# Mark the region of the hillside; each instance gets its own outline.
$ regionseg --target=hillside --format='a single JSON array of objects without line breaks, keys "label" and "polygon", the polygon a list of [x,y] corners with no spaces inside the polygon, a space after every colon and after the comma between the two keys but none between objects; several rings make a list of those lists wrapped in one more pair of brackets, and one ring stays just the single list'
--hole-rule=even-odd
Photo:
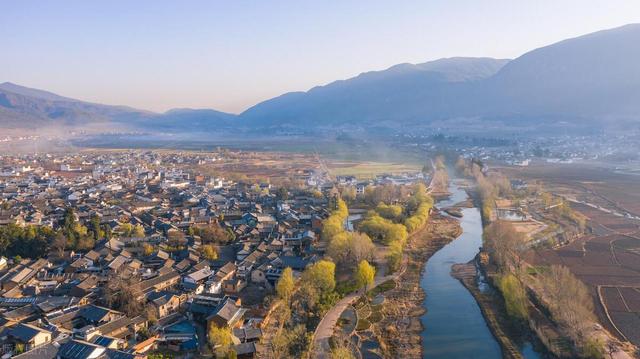
[{"label": "hillside", "polygon": [[460,118],[496,119],[510,123],[524,123],[536,125],[539,120],[547,124],[568,123],[574,126],[583,126],[587,123],[604,126],[640,119],[640,57],[640,24],[633,24],[566,40],[529,52],[511,61],[480,58],[463,58],[443,59],[418,65],[400,64],[383,71],[365,73],[353,78],[314,88],[306,92],[291,93],[260,103],[241,114],[241,119],[255,126],[272,127],[301,125],[310,126],[377,126],[399,128],[409,125],[423,125]]},{"label": "hillside", "polygon": [[66,126],[81,128],[92,126],[112,130],[143,130],[147,131],[166,130],[195,131],[212,130],[220,126],[230,126],[235,115],[207,109],[200,110],[188,109],[174,109],[161,114],[120,106],[111,106],[86,102],[58,95],[50,92],[26,87],[7,82],[0,84],[0,128],[18,128],[29,129]]},{"label": "hillside", "polygon": [[97,123],[148,131],[208,132],[223,129],[240,129],[258,133],[288,129],[303,129],[308,132],[324,129],[354,128],[385,133],[388,129],[404,131],[418,127],[431,127],[454,130],[474,126],[479,131],[489,131],[489,122],[495,128],[510,125],[549,129],[561,126],[578,129],[623,126],[640,122],[640,24],[634,24],[562,41],[531,51],[513,60],[457,57],[437,60],[420,64],[399,64],[384,70],[363,73],[355,77],[312,88],[308,91],[287,93],[251,107],[238,116],[209,109],[177,109],[161,114],[119,106],[110,106],[85,102],[9,83],[0,84],[0,128],[34,128],[64,125],[82,127]]},{"label": "hillside", "polygon": [[352,79],[337,81],[327,85],[314,88],[305,93],[290,93],[259,104],[241,113],[241,119],[255,126],[310,124],[332,126],[355,123],[384,126],[391,126],[398,120],[422,121],[427,116],[449,116],[454,110],[450,99],[455,98],[455,94],[463,91],[468,84],[478,82],[494,74],[509,61],[487,58],[448,58],[416,65],[406,64],[396,65],[386,70],[363,73]]},{"label": "hillside", "polygon": [[45,126],[58,126],[62,125],[73,126],[83,126],[114,121],[125,121],[147,115],[148,112],[120,106],[111,106],[91,103],[64,97],[45,91],[28,88],[7,82],[0,85],[0,126],[7,128],[33,128]]}]

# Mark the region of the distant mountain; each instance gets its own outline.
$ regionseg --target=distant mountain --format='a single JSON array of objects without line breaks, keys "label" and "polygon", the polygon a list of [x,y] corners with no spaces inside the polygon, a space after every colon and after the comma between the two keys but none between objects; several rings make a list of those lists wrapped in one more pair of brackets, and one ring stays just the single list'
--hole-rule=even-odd
[{"label": "distant mountain", "polygon": [[531,51],[512,61],[505,66],[483,86],[484,91],[492,97],[492,107],[488,114],[502,114],[553,115],[571,119],[600,119],[631,118],[640,119],[640,24],[633,24],[613,29],[602,31],[571,39]]},{"label": "distant mountain", "polygon": [[111,106],[91,103],[64,97],[45,91],[29,88],[7,82],[0,84],[0,126],[12,128],[32,128],[55,125],[83,126],[114,121],[125,121],[149,115],[149,112],[121,106]]},{"label": "distant mountain", "polygon": [[622,120],[640,121],[640,24],[633,24],[567,40],[529,52],[512,61],[483,58],[460,58],[444,59],[417,65],[401,64],[382,71],[365,73],[353,78],[314,88],[306,92],[291,93],[260,103],[241,114],[241,119],[255,126],[270,127],[311,126],[346,126],[403,128],[409,125],[425,125],[460,119],[498,119],[506,122],[534,124],[538,121],[545,121],[545,125],[568,122],[581,126],[586,122],[606,125]]},{"label": "distant mountain", "polygon": [[438,60],[417,65],[407,64],[396,65],[386,70],[363,73],[352,79],[338,81],[303,92],[289,93],[256,105],[241,114],[241,119],[255,126],[313,124],[331,126],[346,124],[363,123],[382,126],[384,122],[411,119],[420,121],[425,114],[447,114],[451,112],[450,99],[460,87],[486,79],[497,73],[510,60],[485,58],[466,58],[458,57]]},{"label": "distant mountain", "polygon": [[337,81],[302,92],[288,93],[255,105],[238,116],[213,110],[176,109],[160,114],[125,107],[100,105],[67,98],[49,92],[32,89],[9,83],[0,84],[0,127],[33,128],[54,125],[84,126],[104,123],[151,131],[205,132],[232,128],[262,133],[292,129],[292,133],[330,129],[352,128],[386,133],[389,129],[409,132],[419,127],[434,127],[440,129],[474,128],[484,132],[511,125],[532,128],[553,128],[558,125],[576,129],[633,123],[640,124],[640,24],[632,24],[563,41],[531,51],[513,60],[484,58],[449,58],[418,64],[400,64],[381,71],[365,72],[351,79]]},{"label": "distant mountain", "polygon": [[91,103],[57,95],[53,93],[21,86],[8,82],[0,84],[0,128],[41,128],[51,126],[68,126],[82,128],[94,125],[98,125],[111,130],[122,129],[151,131],[172,129],[184,132],[208,130],[212,130],[221,126],[230,126],[235,115],[207,109],[200,110],[188,109],[174,109],[161,114],[120,106],[113,106]]}]

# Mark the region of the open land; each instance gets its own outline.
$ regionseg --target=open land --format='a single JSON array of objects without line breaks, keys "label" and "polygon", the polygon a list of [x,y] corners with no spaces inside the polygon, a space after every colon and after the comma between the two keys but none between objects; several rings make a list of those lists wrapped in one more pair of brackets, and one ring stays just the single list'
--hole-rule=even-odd
[{"label": "open land", "polygon": [[528,260],[535,265],[561,264],[567,267],[588,286],[592,294],[599,320],[608,331],[619,338],[627,340],[636,345],[640,345],[640,254],[640,218],[636,218],[640,212],[640,182],[637,176],[630,174],[617,173],[605,168],[579,166],[543,167],[505,169],[511,176],[541,181],[544,187],[568,200],[572,208],[586,217],[591,231],[568,244],[554,249],[542,249],[535,251]]}]

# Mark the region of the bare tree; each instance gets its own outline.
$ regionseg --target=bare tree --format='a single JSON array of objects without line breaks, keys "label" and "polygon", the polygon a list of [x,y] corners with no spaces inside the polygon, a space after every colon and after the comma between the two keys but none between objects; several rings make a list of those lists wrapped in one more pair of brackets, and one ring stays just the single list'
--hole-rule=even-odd
[{"label": "bare tree", "polygon": [[519,270],[521,262],[520,256],[525,248],[526,242],[524,235],[516,231],[514,227],[510,222],[504,221],[495,221],[485,228],[484,235],[484,245],[486,249],[490,254],[495,264],[504,272],[508,272],[514,269]]},{"label": "bare tree", "polygon": [[577,278],[571,273],[567,267],[556,265],[552,265],[549,271],[543,273],[541,281],[544,298],[548,308],[551,313],[553,318],[567,333],[573,340],[578,347],[583,346],[586,342],[589,327],[595,320],[593,312],[593,302],[587,287]]}]

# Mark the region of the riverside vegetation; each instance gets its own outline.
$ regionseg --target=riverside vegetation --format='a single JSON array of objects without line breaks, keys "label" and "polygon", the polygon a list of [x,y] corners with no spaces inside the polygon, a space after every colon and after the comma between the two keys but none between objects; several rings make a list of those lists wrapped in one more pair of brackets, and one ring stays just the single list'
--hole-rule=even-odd
[{"label": "riverside vegetation", "polygon": [[[460,158],[456,164],[456,168],[461,174],[475,179],[477,198],[481,205],[484,225],[483,250],[488,256],[489,260],[483,267],[492,283],[502,295],[506,312],[514,323],[529,325],[540,335],[544,333],[551,333],[551,338],[540,338],[550,351],[559,356],[564,356],[587,358],[604,358],[604,344],[600,339],[589,336],[595,320],[593,303],[587,287],[565,267],[558,265],[542,268],[533,268],[522,259],[529,247],[528,239],[522,233],[518,232],[510,222],[497,219],[494,213],[495,200],[500,197],[508,197],[512,195],[509,180],[499,173],[493,172],[488,174],[482,170],[482,164],[477,161],[468,162]],[[575,214],[567,204],[561,201],[554,201],[551,195],[540,191],[538,195],[547,206],[553,206],[553,214],[559,218],[571,220],[579,227],[584,228],[584,220]],[[547,330],[539,330],[543,325]]]}]

